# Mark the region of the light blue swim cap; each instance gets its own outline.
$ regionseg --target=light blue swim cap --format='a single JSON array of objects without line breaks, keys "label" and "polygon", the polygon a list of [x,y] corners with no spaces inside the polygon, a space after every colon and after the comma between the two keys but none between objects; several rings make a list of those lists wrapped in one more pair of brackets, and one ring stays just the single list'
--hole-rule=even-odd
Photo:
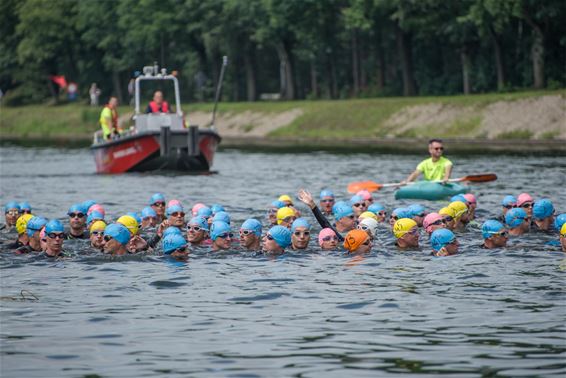
[{"label": "light blue swim cap", "polygon": [[361,196],[355,195],[351,197],[349,201],[350,205],[351,206],[352,206],[356,203],[363,203],[364,201],[364,200]]},{"label": "light blue swim cap", "polygon": [[253,232],[256,236],[261,237],[262,229],[262,227],[261,222],[255,219],[251,218],[249,219],[248,219],[241,225],[240,230],[248,230],[253,231]]},{"label": "light blue swim cap", "polygon": [[291,231],[293,232],[299,227],[308,228],[306,229],[310,230],[312,226],[311,225],[306,218],[304,218],[300,217],[302,218],[298,218],[292,223],[291,227]]},{"label": "light blue swim cap", "polygon": [[34,233],[41,230],[48,222],[47,219],[43,218],[44,217],[33,216],[28,222],[26,226],[26,232],[29,237],[33,236]]},{"label": "light blue swim cap", "polygon": [[149,206],[148,206],[143,209],[142,210],[141,215],[142,219],[145,219],[151,217],[157,217],[157,214],[154,209]]},{"label": "light blue swim cap", "polygon": [[320,192],[320,199],[323,199],[325,197],[330,197],[335,198],[335,197],[334,193],[330,190],[329,189],[325,189]]},{"label": "light blue swim cap", "polygon": [[173,204],[175,205],[169,206],[166,210],[167,217],[168,216],[172,216],[170,215],[176,212],[184,212],[184,210],[182,206],[178,204]]},{"label": "light blue swim cap", "polygon": [[99,220],[104,220],[104,216],[100,212],[96,211],[92,211],[87,217],[87,224],[89,224],[94,221]]},{"label": "light blue swim cap", "polygon": [[167,255],[171,254],[176,250],[188,246],[187,242],[180,233],[173,233],[163,237],[162,243],[163,253]]},{"label": "light blue swim cap", "polygon": [[506,227],[500,222],[496,220],[487,220],[483,223],[482,228],[482,236],[485,240],[491,237],[495,234],[498,233]]},{"label": "light blue swim cap", "polygon": [[375,202],[368,207],[368,211],[372,212],[376,214],[380,212],[381,211],[385,210],[385,207],[379,203]]},{"label": "light blue swim cap", "polygon": [[282,226],[276,225],[278,226],[273,226],[268,232],[273,238],[278,245],[282,248],[287,248],[290,244],[291,246],[291,231],[287,228]]},{"label": "light blue swim cap", "polygon": [[58,220],[57,219],[53,219],[46,223],[45,228],[45,233],[48,234],[54,232],[64,232],[64,227],[62,223]]},{"label": "light blue swim cap", "polygon": [[152,205],[156,203],[157,202],[165,202],[165,197],[163,194],[159,193],[156,193],[152,195],[149,201],[149,205]]},{"label": "light blue swim cap", "polygon": [[454,202],[457,201],[463,202],[467,206],[469,205],[469,201],[465,198],[463,194],[458,194],[451,197],[450,202]]},{"label": "light blue swim cap", "polygon": [[412,204],[406,208],[407,210],[411,215],[411,217],[423,214],[424,213],[426,213],[426,211],[425,207],[420,204]]},{"label": "light blue swim cap", "polygon": [[19,203],[20,211],[22,211],[27,210],[31,212],[32,209],[30,204],[26,201]]},{"label": "light blue swim cap", "polygon": [[68,211],[67,215],[69,215],[72,213],[81,213],[86,215],[87,211],[84,208],[83,204],[81,203],[72,204]]},{"label": "light blue swim cap", "polygon": [[562,213],[564,214],[559,214],[555,219],[554,226],[557,231],[560,232],[561,228],[564,223],[566,223],[566,213]]},{"label": "light blue swim cap", "polygon": [[225,209],[222,205],[218,204],[212,204],[210,208],[212,212],[213,215],[221,211],[224,211],[225,213]]},{"label": "light blue swim cap", "polygon": [[19,213],[21,211],[20,206],[17,202],[13,201],[9,201],[4,207],[4,211],[6,214],[9,210],[13,209],[17,209]]},{"label": "light blue swim cap", "polygon": [[523,223],[527,218],[527,213],[521,208],[512,208],[506,213],[505,217],[505,221],[508,227],[513,228],[517,227]]},{"label": "light blue swim cap", "polygon": [[125,245],[129,242],[130,238],[130,231],[126,227],[121,224],[114,223],[107,226],[104,231],[104,236],[110,236],[121,244]]},{"label": "light blue swim cap", "polygon": [[392,216],[396,216],[398,219],[407,218],[412,218],[412,215],[410,211],[406,208],[397,208],[393,210],[391,214]]},{"label": "light blue swim cap", "polygon": [[230,226],[228,223],[221,221],[215,221],[211,224],[210,231],[211,229],[210,234],[212,240],[215,241],[218,237],[220,235],[231,232]]},{"label": "light blue swim cap", "polygon": [[336,220],[340,220],[344,217],[353,215],[354,213],[351,205],[343,201],[339,201],[333,205],[333,213]]},{"label": "light blue swim cap", "polygon": [[84,201],[82,204],[83,209],[85,209],[85,212],[88,212],[89,208],[93,205],[97,203],[95,200],[87,200],[88,201]]},{"label": "light blue swim cap", "polygon": [[517,202],[517,198],[511,195],[508,195],[504,197],[501,203],[502,206],[506,206],[510,205],[515,206]]},{"label": "light blue swim cap", "polygon": [[430,239],[432,248],[436,251],[438,251],[442,248],[454,241],[455,237],[454,233],[447,229],[436,229],[431,235]]},{"label": "light blue swim cap", "polygon": [[173,226],[168,226],[163,232],[163,237],[174,234],[182,235],[182,234],[181,230],[177,227]]},{"label": "light blue swim cap", "polygon": [[200,216],[207,218],[211,217],[213,214],[213,210],[210,208],[205,206],[199,209],[198,208],[197,215]]},{"label": "light blue swim cap", "polygon": [[276,208],[279,209],[286,206],[287,205],[283,202],[278,200],[276,200],[271,203],[271,206]]},{"label": "light blue swim cap", "polygon": [[227,223],[229,226],[231,222],[230,217],[228,213],[224,211],[220,211],[213,216],[213,222],[219,221]]},{"label": "light blue swim cap", "polygon": [[207,231],[209,230],[209,225],[207,219],[201,216],[196,216],[192,218],[191,218],[188,224],[189,225],[194,225],[198,226]]},{"label": "light blue swim cap", "polygon": [[555,210],[552,202],[548,199],[541,199],[534,202],[532,214],[534,219],[540,220],[544,219],[553,215]]}]

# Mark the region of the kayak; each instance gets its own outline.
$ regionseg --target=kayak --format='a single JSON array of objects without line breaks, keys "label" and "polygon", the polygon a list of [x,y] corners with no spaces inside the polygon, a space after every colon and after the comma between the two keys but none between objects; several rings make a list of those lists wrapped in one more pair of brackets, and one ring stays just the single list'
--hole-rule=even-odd
[{"label": "kayak", "polygon": [[419,181],[412,184],[402,187],[395,192],[395,199],[411,199],[438,200],[442,200],[458,194],[461,194],[469,192],[469,187],[456,183],[448,183],[444,185],[438,182],[424,181]]}]

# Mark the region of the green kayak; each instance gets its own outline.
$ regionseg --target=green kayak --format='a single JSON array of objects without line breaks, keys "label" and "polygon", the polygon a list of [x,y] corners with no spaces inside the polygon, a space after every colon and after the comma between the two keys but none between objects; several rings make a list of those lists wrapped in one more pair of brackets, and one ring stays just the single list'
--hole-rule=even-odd
[{"label": "green kayak", "polygon": [[445,185],[437,182],[423,181],[418,181],[413,184],[407,185],[401,188],[395,192],[395,199],[412,199],[437,200],[442,200],[448,198],[457,194],[461,194],[469,192],[469,187],[456,183],[448,183]]}]

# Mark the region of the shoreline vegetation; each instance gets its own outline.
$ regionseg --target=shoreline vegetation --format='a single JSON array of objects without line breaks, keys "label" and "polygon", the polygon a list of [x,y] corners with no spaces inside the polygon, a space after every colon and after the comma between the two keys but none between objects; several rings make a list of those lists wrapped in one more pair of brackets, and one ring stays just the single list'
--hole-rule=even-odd
[{"label": "shoreline vegetation", "polygon": [[[446,139],[452,152],[470,153],[487,151],[496,152],[509,152],[566,153],[566,89],[555,90],[431,97],[396,97],[344,100],[220,103],[216,124],[222,138],[222,148],[285,149],[375,150],[393,152],[417,152],[422,150],[422,142],[432,136]],[[77,103],[56,106],[34,105],[15,107],[0,107],[0,138],[2,142],[26,145],[87,146],[92,142],[92,133],[99,129],[98,120],[101,107],[96,108]],[[212,103],[183,104],[189,123],[207,127],[210,122]],[[127,126],[133,110],[128,106],[122,106],[118,110],[123,126]]]}]

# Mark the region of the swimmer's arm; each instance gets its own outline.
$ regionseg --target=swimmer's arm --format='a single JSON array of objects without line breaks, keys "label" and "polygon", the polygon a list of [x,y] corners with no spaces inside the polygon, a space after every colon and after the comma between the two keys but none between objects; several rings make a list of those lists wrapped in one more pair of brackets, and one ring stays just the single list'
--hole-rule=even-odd
[{"label": "swimmer's arm", "polygon": [[310,192],[301,188],[298,193],[298,197],[300,201],[306,204],[311,210],[317,221],[322,228],[329,228],[333,230],[336,234],[339,240],[343,241],[344,239],[332,225],[320,210],[317,206]]}]

